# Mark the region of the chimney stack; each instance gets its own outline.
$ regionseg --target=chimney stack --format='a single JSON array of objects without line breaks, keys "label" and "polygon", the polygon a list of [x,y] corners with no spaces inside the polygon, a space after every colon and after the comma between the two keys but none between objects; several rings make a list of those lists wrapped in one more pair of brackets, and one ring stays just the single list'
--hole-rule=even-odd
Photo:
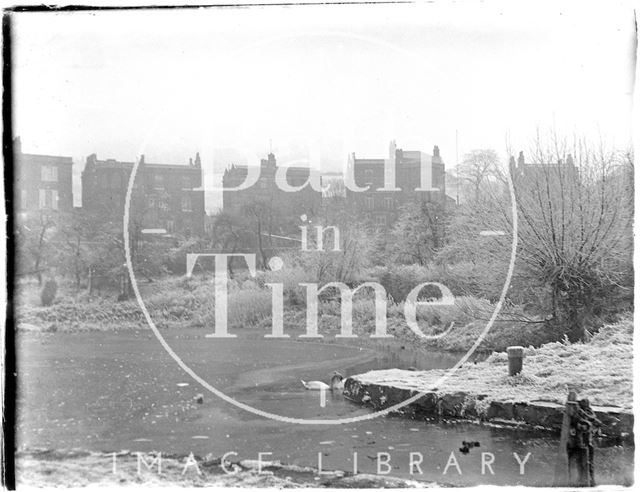
[{"label": "chimney stack", "polygon": [[395,140],[391,140],[389,146],[389,158],[395,158],[396,156],[397,145]]}]

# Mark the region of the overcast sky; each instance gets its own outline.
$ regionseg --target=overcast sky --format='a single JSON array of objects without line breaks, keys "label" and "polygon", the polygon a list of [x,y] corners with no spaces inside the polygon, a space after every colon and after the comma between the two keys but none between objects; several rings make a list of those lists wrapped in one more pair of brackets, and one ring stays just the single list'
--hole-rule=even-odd
[{"label": "overcast sky", "polygon": [[[143,152],[148,162],[184,163],[199,150],[208,176],[223,169],[229,159],[254,163],[272,147],[279,160],[308,158],[316,169],[340,170],[350,152],[369,157],[385,157],[391,138],[403,149],[430,151],[437,144],[448,167],[455,167],[457,129],[459,156],[474,148],[493,148],[504,155],[507,135],[514,149],[526,149],[537,127],[556,127],[560,133],[602,134],[619,147],[629,146],[633,76],[633,15],[628,3],[608,2],[598,9],[582,2],[579,8],[560,4],[469,2],[455,4],[315,6],[80,13],[15,13],[14,102],[16,133],[22,137],[24,152],[73,156],[78,176],[88,154],[130,161]],[[208,195],[209,210],[220,204],[215,195]]]}]

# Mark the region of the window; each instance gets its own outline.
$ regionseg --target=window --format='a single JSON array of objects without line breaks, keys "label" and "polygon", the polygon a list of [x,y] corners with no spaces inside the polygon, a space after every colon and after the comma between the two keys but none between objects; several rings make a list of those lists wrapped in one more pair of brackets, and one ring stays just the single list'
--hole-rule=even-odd
[{"label": "window", "polygon": [[147,203],[148,208],[153,209],[154,209],[156,205],[156,201],[155,197],[152,196],[148,198]]},{"label": "window", "polygon": [[182,211],[189,212],[193,211],[192,210],[192,203],[191,196],[188,195],[182,196],[181,201],[181,207]]},{"label": "window", "polygon": [[167,220],[166,223],[166,229],[168,233],[173,233],[174,231],[174,221],[172,220]]},{"label": "window", "polygon": [[58,194],[57,190],[45,189],[39,189],[39,209],[49,209],[58,210]]},{"label": "window", "polygon": [[49,165],[41,165],[41,181],[46,182],[58,182],[58,170],[57,166]]},{"label": "window", "polygon": [[183,176],[182,179],[182,187],[186,189],[188,189],[192,188],[191,179],[191,177],[189,176]]},{"label": "window", "polygon": [[158,201],[158,206],[161,211],[166,212],[168,211],[168,200],[165,198],[160,198]]},{"label": "window", "polygon": [[51,208],[55,210],[58,210],[58,191],[56,190],[49,190],[50,194],[50,200]]},{"label": "window", "polygon": [[376,226],[385,226],[386,224],[386,218],[384,215],[380,215],[375,217],[375,222]]},{"label": "window", "polygon": [[384,201],[385,205],[385,208],[388,210],[393,210],[394,208],[394,201],[393,197],[385,197]]},{"label": "window", "polygon": [[373,173],[372,170],[368,169],[366,169],[364,174],[365,178],[365,184],[372,184],[372,177]]},{"label": "window", "polygon": [[164,175],[160,174],[155,174],[154,177],[154,187],[157,188],[164,188]]},{"label": "window", "polygon": [[373,210],[374,208],[374,200],[373,196],[365,196],[364,198],[364,202],[365,208],[369,210]]}]

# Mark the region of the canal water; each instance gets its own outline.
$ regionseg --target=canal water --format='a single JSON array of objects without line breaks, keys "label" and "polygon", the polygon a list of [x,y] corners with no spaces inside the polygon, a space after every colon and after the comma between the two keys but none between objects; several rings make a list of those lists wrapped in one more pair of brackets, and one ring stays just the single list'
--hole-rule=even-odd
[{"label": "canal water", "polygon": [[[456,485],[491,484],[552,485],[559,439],[553,434],[476,425],[464,422],[412,420],[400,416],[384,417],[342,425],[301,425],[267,419],[232,405],[205,391],[170,358],[149,330],[90,333],[20,334],[18,341],[19,390],[18,407],[18,449],[49,448],[61,449],[76,448],[107,452],[120,450],[220,456],[229,452],[231,461],[264,459],[331,470],[357,471],[369,473],[388,472],[391,476]],[[365,346],[255,338],[211,339],[196,329],[164,332],[168,343],[197,374],[232,398],[269,413],[305,419],[331,419],[364,416],[372,411],[329,393],[323,407],[319,392],[306,390],[300,380],[327,380],[335,369],[347,376],[369,370],[395,367],[424,369],[452,367],[459,356],[447,353],[417,352],[397,341]],[[598,483],[629,484],[633,475],[633,447],[602,442],[596,452]],[[461,452],[462,441],[476,441],[480,444],[468,453]],[[482,467],[483,453],[491,453],[483,458],[492,465]]]}]

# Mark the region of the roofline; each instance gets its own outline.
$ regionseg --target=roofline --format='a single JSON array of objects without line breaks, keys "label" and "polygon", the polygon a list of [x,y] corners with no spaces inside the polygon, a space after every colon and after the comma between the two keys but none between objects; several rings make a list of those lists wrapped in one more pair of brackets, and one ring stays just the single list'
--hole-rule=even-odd
[{"label": "roofline", "polygon": [[[201,171],[201,168],[200,168],[186,164],[166,164],[148,163],[144,162],[143,165],[145,167],[157,168],[172,169],[177,169],[182,171],[186,170]],[[117,166],[133,167],[134,163],[130,162],[121,161],[106,159],[108,160],[100,160],[96,159],[93,164],[100,167]]]},{"label": "roofline", "polygon": [[146,163],[145,161],[144,166],[147,167],[153,167],[170,168],[174,168],[182,170],[186,170],[201,171],[202,168],[197,167],[186,164],[166,164]]},{"label": "roofline", "polygon": [[[372,163],[383,163],[389,159],[387,158],[363,158],[355,157],[354,162],[358,162],[365,161]],[[424,155],[433,159],[433,155],[423,151],[417,150],[402,150],[403,154],[410,153],[415,154],[419,154],[420,156]],[[411,158],[415,159],[416,157],[407,156],[407,158]],[[402,149],[397,149],[400,150]]]},{"label": "roofline", "polygon": [[[58,160],[71,161],[69,162],[64,162],[68,164],[73,164],[73,160],[72,157],[66,156],[59,156],[44,154],[37,154],[19,153],[18,156],[29,157],[41,158],[54,159]],[[18,157],[18,161],[19,159],[21,157]]]},{"label": "roofline", "polygon": [[[291,170],[312,171],[316,172],[321,173],[321,171],[317,169],[313,168],[296,166],[287,167],[288,166],[277,166],[275,169],[284,167],[289,171]],[[236,169],[242,169],[255,168],[262,169],[262,166],[254,165],[250,166],[244,165],[234,165],[232,164],[225,168],[225,171]],[[268,169],[273,169],[273,167]]]}]

